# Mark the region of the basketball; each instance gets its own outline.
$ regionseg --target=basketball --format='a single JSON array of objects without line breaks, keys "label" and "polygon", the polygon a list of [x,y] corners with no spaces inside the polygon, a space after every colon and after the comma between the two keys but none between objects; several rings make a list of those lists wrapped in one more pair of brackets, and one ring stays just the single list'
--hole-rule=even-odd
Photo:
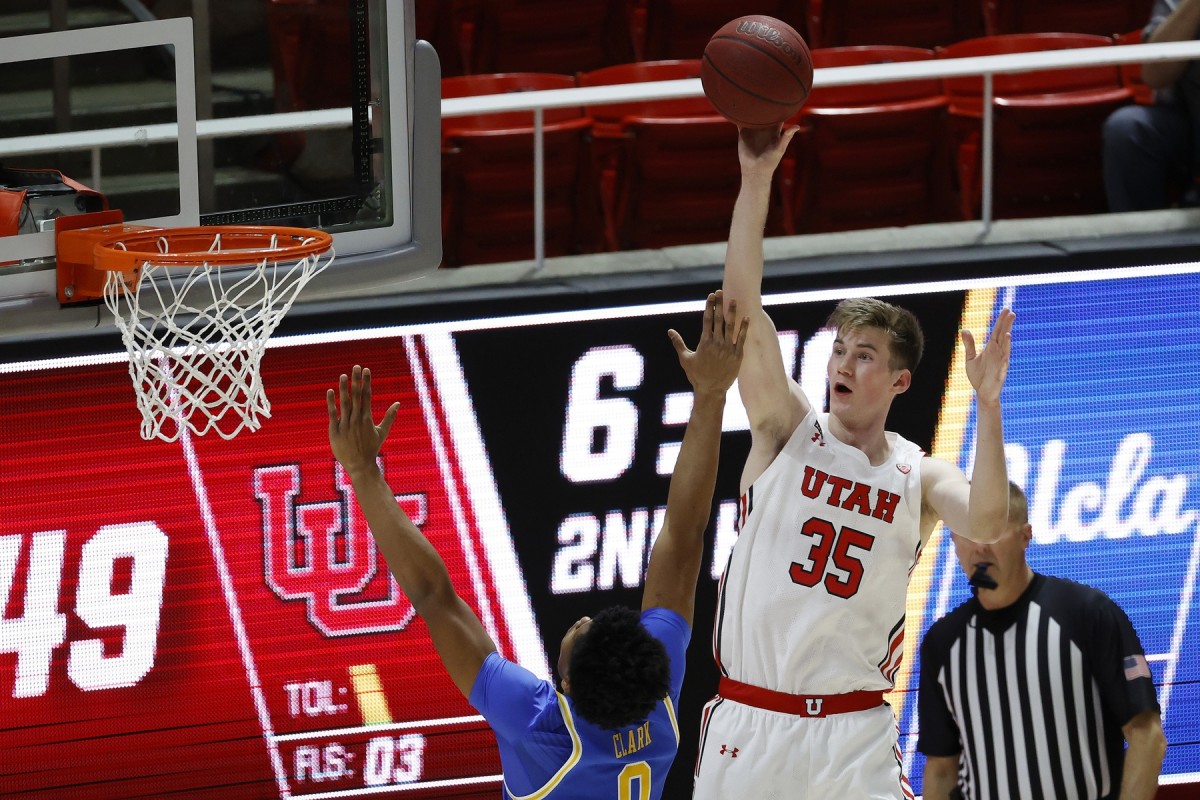
[{"label": "basketball", "polygon": [[702,59],[701,78],[704,92],[719,113],[741,127],[773,127],[786,121],[798,111],[807,98],[812,85],[813,69],[809,48],[801,36],[785,22],[765,15],[750,15],[738,18],[726,24],[712,36],[705,48]]}]

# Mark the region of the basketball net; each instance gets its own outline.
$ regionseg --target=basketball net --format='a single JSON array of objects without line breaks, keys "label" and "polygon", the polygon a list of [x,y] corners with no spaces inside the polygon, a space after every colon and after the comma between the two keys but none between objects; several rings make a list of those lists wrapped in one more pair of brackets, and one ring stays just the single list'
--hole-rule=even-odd
[{"label": "basketball net", "polygon": [[[114,316],[129,354],[129,368],[142,417],[141,438],[175,442],[186,428],[200,436],[214,430],[222,439],[231,439],[244,429],[256,431],[271,414],[259,367],[269,338],[308,281],[333,263],[333,249],[280,261],[269,257],[237,267],[206,263],[204,253],[197,254],[195,265],[155,264],[151,253],[141,265],[136,278],[128,282],[121,272],[109,271],[102,296]],[[221,234],[216,231],[210,252],[221,252]],[[163,238],[159,247],[167,253],[168,242]]]}]

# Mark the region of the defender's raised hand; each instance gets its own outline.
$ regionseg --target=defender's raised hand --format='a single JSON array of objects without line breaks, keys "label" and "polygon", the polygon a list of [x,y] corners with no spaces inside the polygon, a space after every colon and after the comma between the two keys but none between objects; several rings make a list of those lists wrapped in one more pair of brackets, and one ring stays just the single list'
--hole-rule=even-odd
[{"label": "defender's raised hand", "polygon": [[334,455],[351,477],[357,472],[376,468],[376,458],[387,436],[399,410],[399,402],[391,404],[378,427],[374,422],[371,410],[371,371],[355,364],[350,377],[343,373],[340,377],[336,400],[333,388],[327,391],[327,406],[329,418],[329,441]]},{"label": "defender's raised hand", "polygon": [[737,318],[736,301],[730,301],[728,317],[723,308],[723,295],[721,290],[708,295],[703,317],[702,330],[699,342],[695,351],[689,349],[678,332],[669,329],[668,335],[676,350],[681,365],[695,392],[726,392],[737,376],[742,359],[749,321],[748,317]]},{"label": "defender's raised hand", "polygon": [[690,350],[676,330],[667,332],[693,390],[692,404],[687,427],[673,468],[664,521],[651,553],[643,597],[643,610],[661,607],[675,611],[690,625],[693,619],[696,586],[704,554],[704,535],[710,519],[720,448],[722,421],[728,391],[737,376],[742,359],[749,318],[738,318],[733,301],[727,313],[723,308],[722,292],[708,294],[704,310],[701,335],[695,351]]},{"label": "defender's raised hand", "polygon": [[998,402],[1006,377],[1010,360],[1012,339],[1011,335],[1015,314],[1012,310],[1006,308],[1000,312],[987,343],[978,351],[973,334],[968,330],[962,330],[962,338],[965,349],[965,369],[968,377],[976,392],[978,402]]}]

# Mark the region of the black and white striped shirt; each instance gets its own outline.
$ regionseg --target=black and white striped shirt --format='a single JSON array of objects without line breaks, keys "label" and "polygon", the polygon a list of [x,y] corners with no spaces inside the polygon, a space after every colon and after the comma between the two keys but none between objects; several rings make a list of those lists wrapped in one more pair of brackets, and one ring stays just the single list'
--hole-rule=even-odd
[{"label": "black and white striped shirt", "polygon": [[960,791],[969,800],[1010,800],[1031,798],[1097,800],[1118,796],[1125,750],[1122,726],[1138,713],[1158,708],[1154,687],[1139,640],[1125,613],[1102,592],[1064,579],[1036,575],[1027,590],[1009,607],[988,612],[974,597],[931,626],[921,648],[918,748],[928,756],[960,756]]}]

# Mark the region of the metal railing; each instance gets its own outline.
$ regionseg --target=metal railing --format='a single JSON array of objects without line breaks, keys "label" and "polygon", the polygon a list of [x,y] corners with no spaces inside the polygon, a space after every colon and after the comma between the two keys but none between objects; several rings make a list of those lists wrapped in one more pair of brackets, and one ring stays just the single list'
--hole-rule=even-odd
[{"label": "metal railing", "polygon": [[[814,85],[819,87],[977,76],[983,77],[981,169],[982,197],[980,240],[986,238],[992,226],[993,158],[993,77],[998,74],[1200,59],[1200,40],[1154,44],[1119,45],[985,56],[818,69],[814,74]],[[535,258],[539,271],[545,262],[544,111],[549,109],[697,97],[704,94],[698,78],[443,99],[440,110],[443,118],[489,113],[532,111],[534,134],[534,180]],[[0,157],[89,149],[92,153],[93,183],[99,182],[101,152],[104,148],[173,140],[176,135],[173,123],[0,139]],[[326,128],[349,128],[352,122],[350,108],[197,120],[197,139],[208,140],[233,136]]]}]

